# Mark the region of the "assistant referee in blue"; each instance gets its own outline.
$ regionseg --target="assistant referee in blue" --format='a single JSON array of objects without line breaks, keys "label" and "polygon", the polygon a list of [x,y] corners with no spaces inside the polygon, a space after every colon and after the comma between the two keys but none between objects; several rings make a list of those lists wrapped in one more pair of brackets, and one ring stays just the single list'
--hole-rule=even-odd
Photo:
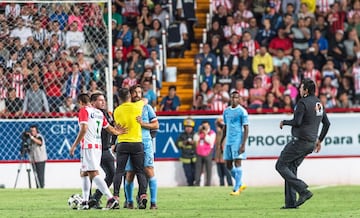
[{"label": "assistant referee in blue", "polygon": [[[284,125],[292,126],[291,132],[293,137],[291,141],[285,146],[278,159],[276,165],[276,169],[285,181],[285,205],[280,209],[290,209],[297,208],[312,197],[313,193],[308,190],[308,185],[303,181],[297,177],[297,169],[307,155],[313,152],[319,152],[321,148],[321,143],[327,134],[330,124],[323,106],[320,101],[315,95],[315,82],[309,79],[304,79],[300,86],[300,92],[301,98],[298,102],[295,108],[294,115],[292,120],[284,120],[280,122],[280,129],[282,129]],[[318,137],[318,131],[321,122],[323,124],[320,135]],[[296,201],[296,191],[299,195],[299,197]]]}]

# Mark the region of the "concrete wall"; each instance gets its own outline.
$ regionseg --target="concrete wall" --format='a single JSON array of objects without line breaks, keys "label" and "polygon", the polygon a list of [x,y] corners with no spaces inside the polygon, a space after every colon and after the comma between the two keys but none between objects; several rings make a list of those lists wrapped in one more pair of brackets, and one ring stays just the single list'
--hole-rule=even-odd
[{"label": "concrete wall", "polygon": [[[360,158],[307,158],[300,167],[298,173],[299,177],[305,180],[310,186],[319,185],[349,185],[360,184],[360,175],[358,167],[360,164]],[[249,187],[262,186],[279,186],[283,185],[283,181],[279,174],[275,171],[275,158],[268,160],[249,160],[243,161],[243,180]],[[78,188],[80,192],[79,163],[47,163],[46,167],[45,184],[46,188]],[[159,161],[155,163],[155,170],[159,187],[171,187],[182,186],[186,184],[181,163],[177,161]],[[6,188],[13,188],[16,180],[17,172],[19,168],[20,164],[0,164],[0,184],[4,184]],[[18,178],[17,188],[28,188],[28,180],[25,165],[23,165]],[[219,184],[217,175],[215,162],[213,162],[212,179],[212,185],[216,186]],[[32,187],[34,188],[34,181],[32,171],[31,172]],[[100,175],[105,175],[102,171]]]}]

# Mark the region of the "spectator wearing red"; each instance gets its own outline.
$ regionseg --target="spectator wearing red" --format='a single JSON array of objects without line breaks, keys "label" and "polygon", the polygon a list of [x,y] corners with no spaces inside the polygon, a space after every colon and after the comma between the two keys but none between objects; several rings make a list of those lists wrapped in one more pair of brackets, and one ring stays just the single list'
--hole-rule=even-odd
[{"label": "spectator wearing red", "polygon": [[66,50],[62,50],[60,53],[60,57],[56,60],[56,65],[59,69],[61,67],[65,69],[66,74],[70,73],[72,69],[71,67],[73,62],[72,63],[72,59],[69,56],[70,52]]},{"label": "spectator wearing red", "polygon": [[20,99],[24,99],[25,97],[25,92],[24,79],[25,79],[23,74],[21,73],[21,69],[20,67],[16,67],[13,71],[10,76],[9,81],[11,83],[11,87],[15,88],[16,93],[16,97]]},{"label": "spectator wearing red", "polygon": [[240,1],[237,6],[237,8],[234,14],[236,16],[238,15],[242,17],[246,22],[249,22],[250,19],[254,17],[253,13],[249,10],[248,9],[246,6],[245,2],[244,1]]},{"label": "spectator wearing red", "polygon": [[315,81],[316,85],[317,85],[316,88],[315,95],[318,95],[318,87],[322,86],[321,85],[322,76],[319,70],[314,68],[314,64],[313,60],[309,59],[305,61],[305,69],[303,73],[304,78],[308,78],[314,81]]},{"label": "spectator wearing red", "polygon": [[331,11],[328,16],[327,20],[329,24],[330,30],[331,33],[334,34],[339,30],[340,30],[344,31],[345,29],[346,12],[342,10],[339,3],[335,1],[331,8]]},{"label": "spectator wearing red", "polygon": [[64,75],[60,72],[57,69],[56,65],[54,61],[50,61],[52,62],[49,62],[48,72],[45,73],[44,78],[44,85],[50,108],[50,112],[55,112],[61,104],[62,102],[62,86],[64,82]]},{"label": "spectator wearing red", "polygon": [[230,54],[235,56],[239,56],[240,51],[239,44],[240,40],[239,42],[239,36],[238,36],[235,34],[233,34],[230,39],[229,48],[230,46]]},{"label": "spectator wearing red", "polygon": [[269,53],[274,56],[278,55],[277,54],[278,49],[282,49],[284,52],[285,56],[291,56],[293,45],[293,43],[291,39],[286,36],[286,33],[284,28],[279,28],[277,34],[277,36],[270,41],[269,48]]},{"label": "spectator wearing red", "polygon": [[128,76],[123,80],[122,84],[122,88],[129,88],[137,84],[138,84],[138,80],[136,76],[137,75],[134,69],[135,68],[129,68],[128,72]]},{"label": "spectator wearing red", "polygon": [[225,39],[229,41],[232,35],[234,34],[238,36],[239,37],[241,37],[243,33],[244,29],[241,25],[240,23],[236,23],[234,17],[232,15],[228,15],[227,18],[227,23],[223,28],[224,35]]},{"label": "spectator wearing red", "polygon": [[332,80],[330,76],[325,76],[323,80],[322,84],[320,88],[320,95],[325,95],[326,97],[326,103],[325,107],[328,108],[332,108],[336,107],[337,102],[336,99],[338,93],[337,92],[337,88],[332,85],[331,82]]},{"label": "spectator wearing red", "polygon": [[131,58],[133,53],[131,52],[134,50],[136,50],[140,52],[140,55],[142,59],[145,59],[149,57],[149,54],[147,49],[143,44],[142,46],[140,37],[135,37],[134,36],[132,45],[128,47],[127,51],[126,49],[126,54],[125,54],[127,59],[129,59]]},{"label": "spectator wearing red", "polygon": [[239,45],[240,52],[240,54],[243,47],[247,47],[249,56],[253,58],[260,50],[260,46],[258,42],[252,38],[250,32],[245,31],[242,37],[242,39]]},{"label": "spectator wearing red", "polygon": [[278,103],[282,101],[283,99],[284,92],[286,88],[281,84],[280,77],[277,75],[273,75],[271,79],[271,85],[269,89],[268,90],[269,93],[273,93],[274,95],[274,101]]},{"label": "spectator wearing red", "polygon": [[39,8],[39,13],[38,18],[41,24],[41,28],[46,29],[49,23],[49,19],[47,10],[45,5],[42,5],[40,9]]},{"label": "spectator wearing red", "polygon": [[223,91],[222,86],[220,83],[215,83],[211,94],[209,94],[208,104],[210,105],[210,110],[217,111],[222,111],[227,107],[230,100],[230,97],[227,91]]},{"label": "spectator wearing red", "polygon": [[241,105],[246,108],[248,107],[249,94],[249,90],[248,89],[244,87],[244,81],[241,79],[237,79],[235,82],[235,87],[230,90],[230,93],[233,93],[234,91],[238,92],[241,98],[240,99],[240,105]]},{"label": "spectator wearing red", "polygon": [[214,14],[218,14],[219,13],[218,9],[220,6],[224,7],[224,8],[228,13],[232,12],[233,6],[233,5],[232,1],[228,0],[213,0],[212,3],[212,7]]}]

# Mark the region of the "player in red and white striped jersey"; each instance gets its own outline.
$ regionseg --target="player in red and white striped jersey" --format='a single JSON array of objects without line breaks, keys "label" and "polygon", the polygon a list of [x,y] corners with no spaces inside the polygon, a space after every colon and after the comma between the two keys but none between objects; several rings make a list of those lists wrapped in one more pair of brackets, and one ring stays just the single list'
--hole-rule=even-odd
[{"label": "player in red and white striped jersey", "polygon": [[127,129],[119,128],[115,128],[108,124],[106,119],[101,111],[91,106],[90,101],[90,97],[86,94],[83,93],[78,96],[78,102],[80,106],[79,115],[79,120],[80,130],[77,137],[70,150],[70,155],[73,156],[76,148],[79,143],[81,144],[81,174],[82,184],[83,202],[80,209],[89,209],[88,203],[90,192],[91,183],[90,180],[92,180],[103,194],[107,196],[108,200],[106,208],[112,209],[118,206],[118,202],[111,193],[104,180],[99,174],[102,150],[101,133],[102,128],[104,128],[112,134],[115,135],[119,135],[125,133]]}]

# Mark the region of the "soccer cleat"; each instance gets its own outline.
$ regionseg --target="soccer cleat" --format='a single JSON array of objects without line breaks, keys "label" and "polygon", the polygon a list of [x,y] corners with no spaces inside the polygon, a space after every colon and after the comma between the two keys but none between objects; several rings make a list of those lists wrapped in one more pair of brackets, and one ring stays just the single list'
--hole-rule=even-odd
[{"label": "soccer cleat", "polygon": [[305,193],[301,194],[300,195],[298,200],[295,205],[297,207],[298,207],[304,203],[308,200],[313,196],[313,193],[307,190]]},{"label": "soccer cleat", "polygon": [[142,194],[139,199],[138,204],[138,208],[141,209],[146,209],[147,200],[147,196],[146,194]]},{"label": "soccer cleat", "polygon": [[100,207],[100,202],[95,199],[90,199],[88,202],[89,208],[92,209],[102,209],[101,205]]},{"label": "soccer cleat", "polygon": [[239,188],[237,191],[233,191],[229,194],[232,196],[239,196],[241,192]]},{"label": "soccer cleat", "polygon": [[150,209],[155,209],[155,210],[159,208],[157,206],[156,203],[151,203]]},{"label": "soccer cleat", "polygon": [[110,198],[107,202],[106,208],[111,209],[115,209],[120,206],[119,205],[118,200],[116,200],[116,197],[111,197],[113,198]]},{"label": "soccer cleat", "polygon": [[89,210],[90,209],[87,201],[84,201],[79,205],[78,210]]},{"label": "soccer cleat", "polygon": [[239,189],[241,193],[243,191],[247,188],[247,186],[244,182],[240,187]]}]

